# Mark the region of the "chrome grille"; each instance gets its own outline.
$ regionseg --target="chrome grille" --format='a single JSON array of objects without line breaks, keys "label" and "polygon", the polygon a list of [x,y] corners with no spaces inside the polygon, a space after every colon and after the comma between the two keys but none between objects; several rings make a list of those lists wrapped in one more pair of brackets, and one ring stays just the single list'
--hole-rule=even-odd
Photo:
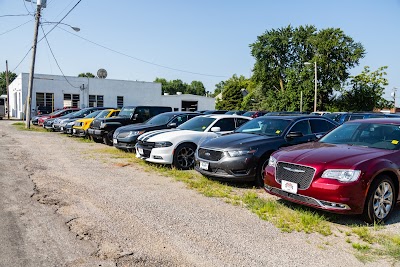
[{"label": "chrome grille", "polygon": [[306,166],[298,165],[283,162],[279,162],[277,163],[275,179],[280,185],[282,180],[288,181],[291,182],[298,184],[298,189],[307,189],[310,185],[314,176],[315,170],[315,169]]},{"label": "chrome grille", "polygon": [[154,142],[138,141],[137,143],[140,148],[147,149],[151,149],[155,147],[155,143]]},{"label": "chrome grille", "polygon": [[91,124],[91,128],[96,129],[100,129],[101,121],[102,120],[99,120],[95,119]]},{"label": "chrome grille", "polygon": [[211,149],[199,148],[198,150],[198,154],[199,158],[200,158],[212,161],[219,161],[222,157],[223,159],[224,154],[222,151],[212,150]]}]

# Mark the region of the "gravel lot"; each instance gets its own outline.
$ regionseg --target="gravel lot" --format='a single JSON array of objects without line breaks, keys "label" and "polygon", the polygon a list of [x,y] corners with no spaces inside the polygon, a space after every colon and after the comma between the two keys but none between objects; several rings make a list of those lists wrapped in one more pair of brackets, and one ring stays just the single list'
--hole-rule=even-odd
[{"label": "gravel lot", "polygon": [[[205,197],[170,178],[146,171],[140,166],[132,165],[121,167],[89,151],[106,148],[101,144],[79,142],[56,133],[48,133],[20,131],[10,124],[16,121],[0,121],[0,182],[2,186],[0,198],[0,243],[5,244],[0,251],[0,266],[347,266],[376,266],[377,262],[364,264],[358,260],[343,239],[322,236],[318,234],[284,233],[268,222],[261,220],[245,208],[228,204],[219,199]],[[398,215],[389,229],[399,230]],[[393,266],[391,262],[382,260],[379,266]]]}]

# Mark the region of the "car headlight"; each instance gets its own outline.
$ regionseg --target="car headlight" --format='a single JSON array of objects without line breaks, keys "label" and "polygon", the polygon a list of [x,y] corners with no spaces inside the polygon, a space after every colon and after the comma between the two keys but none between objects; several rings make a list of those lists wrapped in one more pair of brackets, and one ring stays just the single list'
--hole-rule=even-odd
[{"label": "car headlight", "polygon": [[231,157],[237,157],[250,154],[253,154],[257,151],[254,149],[250,149],[246,150],[241,150],[227,151],[228,155]]},{"label": "car headlight", "polygon": [[155,147],[158,148],[165,147],[169,147],[173,145],[171,142],[167,141],[163,142],[155,142]]},{"label": "car headlight", "polygon": [[272,156],[271,155],[268,162],[268,166],[270,166],[276,168],[277,162],[276,158],[275,158]]},{"label": "car headlight", "polygon": [[361,173],[361,171],[359,170],[354,170],[336,169],[329,169],[324,171],[321,177],[323,178],[334,179],[338,180],[342,182],[351,182],[356,181],[359,177]]},{"label": "car headlight", "polygon": [[142,134],[146,131],[130,131],[127,137],[137,136]]}]

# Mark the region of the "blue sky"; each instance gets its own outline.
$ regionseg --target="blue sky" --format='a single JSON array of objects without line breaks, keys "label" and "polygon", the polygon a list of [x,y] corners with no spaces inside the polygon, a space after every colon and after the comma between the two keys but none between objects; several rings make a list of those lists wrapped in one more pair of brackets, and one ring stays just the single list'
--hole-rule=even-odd
[{"label": "blue sky", "polygon": [[[62,22],[81,28],[81,32],[75,33],[68,27],[59,25],[48,36],[48,40],[55,56],[64,74],[68,76],[75,76],[82,72],[91,72],[95,74],[99,68],[105,68],[108,72],[108,78],[129,80],[152,81],[158,76],[169,80],[180,79],[188,83],[194,80],[202,81],[208,91],[213,91],[215,84],[230,77],[234,74],[250,77],[254,61],[250,53],[249,45],[267,30],[284,27],[290,24],[295,27],[302,25],[314,25],[319,29],[331,27],[340,28],[357,42],[362,43],[367,53],[358,66],[351,71],[354,75],[360,73],[364,66],[370,66],[372,71],[382,66],[388,66],[388,84],[385,96],[388,100],[393,87],[399,87],[398,97],[400,94],[400,57],[398,49],[400,45],[400,0],[337,0],[333,1],[313,0],[288,0],[284,1],[260,0],[247,1],[231,0],[210,0],[194,1],[190,0],[104,1],[82,0]],[[0,0],[0,72],[5,70],[5,61],[8,60],[9,69],[17,73],[29,72],[31,61],[31,52],[17,68],[16,67],[32,45],[34,25],[33,17],[28,16],[8,17],[1,17],[2,15],[34,13],[35,4],[21,0]],[[35,72],[45,74],[61,74],[44,39],[38,45]],[[43,21],[58,21],[80,0],[48,0],[48,7],[42,11]],[[51,29],[52,25],[44,25],[45,32]],[[33,20],[18,28],[8,31],[30,20]],[[40,30],[39,39],[44,35]],[[400,96],[396,100],[400,106]],[[112,50],[95,45],[96,43]]]}]

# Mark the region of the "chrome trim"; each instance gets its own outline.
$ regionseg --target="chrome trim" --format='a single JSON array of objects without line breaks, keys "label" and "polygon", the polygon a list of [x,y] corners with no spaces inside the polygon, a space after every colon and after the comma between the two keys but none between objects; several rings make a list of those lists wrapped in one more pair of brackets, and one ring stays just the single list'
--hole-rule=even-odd
[{"label": "chrome trim", "polygon": [[307,190],[311,185],[314,180],[314,179],[316,175],[317,169],[314,167],[306,165],[299,164],[283,161],[278,161],[277,159],[276,164],[274,175],[275,180],[278,184],[282,184],[278,182],[276,175],[277,170],[277,166],[279,162],[290,164],[298,166],[306,167],[314,169],[314,174],[311,181],[309,186],[308,187],[303,189],[298,189],[301,190]]}]

